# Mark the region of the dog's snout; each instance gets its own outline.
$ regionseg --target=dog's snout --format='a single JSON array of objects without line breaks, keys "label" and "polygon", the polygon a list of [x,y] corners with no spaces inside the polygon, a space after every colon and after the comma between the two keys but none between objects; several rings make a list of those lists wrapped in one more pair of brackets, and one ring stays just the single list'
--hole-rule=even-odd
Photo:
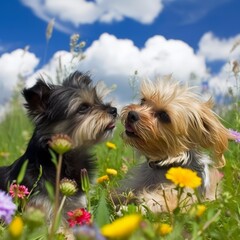
[{"label": "dog's snout", "polygon": [[128,113],[127,120],[132,123],[133,123],[139,120],[139,116],[137,112],[135,111],[131,111]]},{"label": "dog's snout", "polygon": [[108,113],[115,117],[117,116],[117,108],[113,107],[109,107],[107,111]]}]

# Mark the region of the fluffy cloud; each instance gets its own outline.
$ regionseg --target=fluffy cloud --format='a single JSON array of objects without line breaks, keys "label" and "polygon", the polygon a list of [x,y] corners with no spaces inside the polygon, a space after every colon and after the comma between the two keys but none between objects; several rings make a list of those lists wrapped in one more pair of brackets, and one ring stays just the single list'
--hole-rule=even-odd
[{"label": "fluffy cloud", "polygon": [[230,38],[226,39],[221,39],[217,37],[211,32],[206,32],[202,37],[199,43],[199,54],[205,57],[207,61],[214,61],[218,60],[225,61],[236,58],[238,53],[235,51],[231,51],[235,44],[240,42],[240,34]]},{"label": "fluffy cloud", "polygon": [[[88,24],[93,23],[97,21],[105,22],[120,21],[127,17],[133,19],[142,23],[147,24],[152,23],[162,10],[163,9],[162,0],[150,0],[152,1],[144,0],[140,1],[136,0],[121,1],[117,0],[97,0],[93,1],[81,0],[38,0],[34,1],[22,0],[21,1],[24,5],[32,9],[37,16],[46,21],[54,17],[62,22],[68,22],[72,23],[77,26],[80,24]],[[57,25],[56,27],[61,27],[61,25]],[[59,29],[64,31],[66,29]]]},{"label": "fluffy cloud", "polygon": [[19,78],[19,76],[26,77],[32,74],[35,68],[38,64],[39,60],[34,54],[29,52],[22,49],[17,49],[9,53],[5,53],[0,56],[0,81],[2,85],[5,89],[9,91],[13,90],[13,89],[17,82]]},{"label": "fluffy cloud", "polygon": [[152,78],[158,75],[162,76],[163,75],[173,74],[173,77],[180,81],[188,81],[194,76],[197,83],[206,76],[207,71],[203,57],[196,55],[191,47],[182,41],[172,39],[168,40],[161,36],[154,36],[147,41],[142,49],[137,48],[132,41],[128,39],[118,39],[114,36],[106,33],[101,35],[99,39],[93,42],[91,46],[85,51],[86,59],[80,63],[80,69],[85,70],[83,71],[91,70],[94,76],[105,81],[109,84],[116,84],[117,88],[116,95],[120,101],[125,101],[131,99],[132,93],[129,84],[129,77],[137,70],[139,77],[148,77]]}]

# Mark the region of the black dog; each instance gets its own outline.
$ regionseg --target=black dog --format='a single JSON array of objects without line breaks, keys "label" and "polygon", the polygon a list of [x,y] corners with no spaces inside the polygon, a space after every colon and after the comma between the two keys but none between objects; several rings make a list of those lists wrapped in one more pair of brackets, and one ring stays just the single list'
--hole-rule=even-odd
[{"label": "black dog", "polygon": [[[47,84],[45,81],[39,79],[33,87],[23,90],[23,95],[26,100],[25,108],[26,107],[29,115],[33,120],[35,127],[32,137],[24,154],[10,166],[0,167],[0,189],[7,191],[10,183],[17,179],[20,170],[24,162],[28,160],[27,170],[22,183],[30,190],[37,181],[37,186],[34,190],[35,194],[30,198],[29,205],[37,206],[47,212],[50,218],[52,211],[51,204],[45,186],[46,181],[50,182],[54,187],[56,178],[56,168],[54,164],[51,160],[51,156],[49,150],[49,141],[54,134],[66,134],[71,138],[75,147],[63,156],[63,160],[60,179],[67,178],[77,181],[79,191],[67,200],[65,211],[81,207],[85,207],[85,197],[81,188],[80,177],[81,169],[86,169],[90,177],[93,175],[96,164],[92,154],[89,152],[93,145],[105,139],[111,135],[115,126],[117,114],[117,109],[109,104],[103,104],[103,89],[98,89],[99,85],[93,86],[90,77],[79,72],[75,72],[63,81],[62,85]],[[40,167],[43,171],[38,183],[37,180],[40,174]]]}]

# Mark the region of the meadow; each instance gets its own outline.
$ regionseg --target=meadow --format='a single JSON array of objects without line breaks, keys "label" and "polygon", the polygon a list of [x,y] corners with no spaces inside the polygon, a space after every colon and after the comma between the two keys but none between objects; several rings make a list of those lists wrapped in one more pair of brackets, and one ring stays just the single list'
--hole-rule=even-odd
[{"label": "meadow", "polygon": [[[123,208],[114,205],[110,193],[113,190],[118,187],[120,181],[131,168],[144,159],[134,152],[134,150],[124,144],[121,138],[121,133],[123,129],[122,123],[118,122],[113,138],[106,142],[100,144],[95,147],[94,152],[97,158],[97,168],[96,177],[93,182],[89,183],[86,176],[84,188],[88,197],[87,213],[83,212],[80,213],[88,218],[84,225],[81,221],[76,221],[68,228],[74,231],[75,239],[127,239],[131,240],[156,239],[169,239],[173,240],[190,239],[217,239],[223,239],[234,240],[239,239],[240,231],[240,186],[239,182],[240,178],[240,144],[233,141],[229,142],[229,150],[225,153],[226,165],[220,170],[223,174],[221,192],[215,201],[209,202],[203,202],[199,201],[186,211],[184,211],[179,207],[172,213],[168,212],[164,213],[155,214],[142,206],[131,204]],[[33,131],[33,126],[30,120],[26,116],[26,112],[23,106],[23,100],[21,94],[21,86],[16,91],[10,103],[8,112],[0,123],[0,166],[10,164],[24,153],[25,149]],[[23,212],[28,197],[21,199],[13,198],[11,201],[18,205],[18,210],[15,211],[9,224],[0,221],[0,239],[6,240],[17,239],[21,240],[66,239],[64,233],[57,231],[52,234],[48,232],[48,224],[43,213],[38,209],[29,209]],[[234,97],[232,102],[227,111],[221,111],[221,106],[218,106],[218,111],[223,119],[223,124],[228,128],[240,131],[239,101],[238,97]],[[2,214],[1,204],[5,206],[4,198],[0,194],[0,214]],[[75,49],[77,40],[72,38],[71,48]],[[49,186],[49,196],[54,200],[54,193]],[[239,87],[237,87],[237,96],[239,93]],[[235,80],[239,81],[239,75]],[[24,174],[24,170],[20,173]]]}]

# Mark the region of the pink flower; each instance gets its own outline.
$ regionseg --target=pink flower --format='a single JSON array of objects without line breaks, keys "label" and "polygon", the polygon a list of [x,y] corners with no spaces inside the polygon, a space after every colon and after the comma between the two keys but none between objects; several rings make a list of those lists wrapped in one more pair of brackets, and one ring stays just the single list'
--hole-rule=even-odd
[{"label": "pink flower", "polygon": [[10,186],[9,193],[13,199],[14,198],[17,197],[23,199],[27,196],[28,196],[30,192],[29,192],[27,187],[23,185],[15,184],[11,184]]},{"label": "pink flower", "polygon": [[72,211],[69,211],[67,214],[69,217],[68,221],[69,225],[69,227],[74,227],[76,225],[81,225],[90,224],[91,222],[91,213],[90,213],[83,208],[79,208]]}]

